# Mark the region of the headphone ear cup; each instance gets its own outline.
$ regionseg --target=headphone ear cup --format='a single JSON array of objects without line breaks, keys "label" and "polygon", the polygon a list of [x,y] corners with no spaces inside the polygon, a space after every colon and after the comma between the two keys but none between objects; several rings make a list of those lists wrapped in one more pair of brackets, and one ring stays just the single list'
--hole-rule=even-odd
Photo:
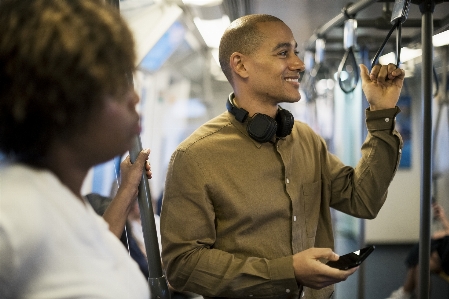
[{"label": "headphone ear cup", "polygon": [[276,135],[279,137],[285,137],[291,134],[294,123],[294,118],[292,114],[287,110],[283,109],[279,109],[275,119],[278,125],[277,128]]},{"label": "headphone ear cup", "polygon": [[277,130],[278,124],[277,126],[276,120],[264,114],[256,114],[248,123],[247,127],[247,131],[250,137],[260,143],[264,143],[272,140]]}]

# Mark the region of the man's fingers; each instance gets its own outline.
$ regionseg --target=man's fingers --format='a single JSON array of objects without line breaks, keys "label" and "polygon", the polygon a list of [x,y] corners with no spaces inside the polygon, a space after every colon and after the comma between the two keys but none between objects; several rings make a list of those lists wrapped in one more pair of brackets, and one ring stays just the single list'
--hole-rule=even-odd
[{"label": "man's fingers", "polygon": [[372,82],[381,84],[385,84],[385,80],[392,80],[397,79],[402,80],[405,76],[404,70],[397,68],[395,64],[389,63],[391,64],[385,65],[376,64],[378,65],[374,65],[370,73],[366,66],[362,64],[359,65],[360,69],[360,75],[362,79],[362,82]]},{"label": "man's fingers", "polygon": [[396,65],[395,65],[391,63],[387,65],[388,73],[388,79],[392,80],[396,77],[395,74],[395,70],[397,69]]},{"label": "man's fingers", "polygon": [[369,71],[367,67],[363,64],[359,64],[360,74],[362,81],[363,82],[369,82],[370,80]]},{"label": "man's fingers", "polygon": [[404,69],[398,68],[394,70],[392,74],[396,77],[394,78],[396,78],[401,80],[405,78],[405,71],[403,70]]},{"label": "man's fingers", "polygon": [[323,258],[328,260],[335,261],[339,259],[339,255],[334,252],[329,248],[314,248],[314,258],[317,259]]},{"label": "man's fingers", "polygon": [[387,65],[382,65],[379,70],[377,77],[377,82],[381,84],[384,84],[387,79],[389,74],[388,67]]},{"label": "man's fingers", "polygon": [[382,66],[378,64],[376,64],[372,69],[370,75],[370,79],[373,81],[377,81],[378,79],[379,73],[381,69]]}]

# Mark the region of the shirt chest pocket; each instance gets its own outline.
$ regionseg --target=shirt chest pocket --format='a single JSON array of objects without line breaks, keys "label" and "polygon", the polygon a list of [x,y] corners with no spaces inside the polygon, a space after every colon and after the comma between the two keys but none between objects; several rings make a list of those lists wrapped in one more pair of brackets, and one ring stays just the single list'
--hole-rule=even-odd
[{"label": "shirt chest pocket", "polygon": [[305,217],[307,237],[315,237],[316,235],[321,203],[321,181],[317,181],[312,183],[306,183],[302,185],[302,193],[304,205]]}]

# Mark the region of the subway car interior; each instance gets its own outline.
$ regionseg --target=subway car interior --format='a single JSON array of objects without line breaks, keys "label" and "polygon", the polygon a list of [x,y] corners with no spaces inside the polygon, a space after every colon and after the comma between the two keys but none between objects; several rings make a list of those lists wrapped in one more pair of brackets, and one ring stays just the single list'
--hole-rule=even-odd
[{"label": "subway car interior", "polygon": [[[336,284],[333,299],[373,299],[386,298],[403,285],[407,274],[405,259],[410,250],[417,244],[428,244],[431,234],[444,228],[435,216],[431,204],[436,203],[449,214],[449,98],[448,94],[449,26],[449,1],[305,0],[105,0],[117,7],[131,29],[136,43],[138,65],[133,78],[135,90],[140,99],[137,109],[140,115],[141,132],[136,147],[151,148],[150,161],[153,175],[147,191],[152,203],[150,211],[160,214],[168,166],[172,154],[180,143],[205,122],[226,111],[226,102],[232,89],[221,69],[218,60],[218,47],[222,33],[233,20],[248,14],[271,14],[284,21],[291,29],[298,46],[298,56],[306,65],[300,81],[301,101],[280,105],[293,113],[295,119],[306,123],[325,140],[329,150],[346,164],[355,167],[360,157],[360,148],[367,135],[364,110],[369,106],[363,94],[358,64],[364,64],[370,68],[376,55],[380,64],[396,63],[400,56],[399,67],[405,70],[405,80],[398,104],[401,110],[396,119],[396,128],[401,134],[404,143],[400,164],[388,191],[387,200],[375,219],[364,220],[331,210],[334,230],[335,252],[341,255],[369,245],[376,248],[355,273],[343,282]],[[82,194],[97,193],[103,196],[113,196],[116,189],[119,165],[126,155],[93,167],[83,183]],[[422,274],[429,278],[429,284],[420,287],[430,289],[429,299],[449,298],[449,276],[429,274],[424,264],[419,268]],[[395,5],[400,2],[409,4],[408,11],[402,11],[402,26],[393,27],[392,16],[398,13]]]}]

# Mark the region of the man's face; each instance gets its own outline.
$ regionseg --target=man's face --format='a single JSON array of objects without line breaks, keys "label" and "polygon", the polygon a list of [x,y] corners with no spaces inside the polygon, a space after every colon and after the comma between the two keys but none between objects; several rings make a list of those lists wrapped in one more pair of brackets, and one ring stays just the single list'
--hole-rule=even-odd
[{"label": "man's face", "polygon": [[258,24],[258,28],[263,34],[264,38],[259,48],[253,53],[247,56],[247,62],[245,66],[248,72],[248,86],[252,89],[252,93],[259,99],[274,105],[283,102],[296,102],[300,100],[299,86],[300,72],[304,71],[305,67],[303,62],[297,56],[297,44],[290,29],[282,22],[264,22]]}]

